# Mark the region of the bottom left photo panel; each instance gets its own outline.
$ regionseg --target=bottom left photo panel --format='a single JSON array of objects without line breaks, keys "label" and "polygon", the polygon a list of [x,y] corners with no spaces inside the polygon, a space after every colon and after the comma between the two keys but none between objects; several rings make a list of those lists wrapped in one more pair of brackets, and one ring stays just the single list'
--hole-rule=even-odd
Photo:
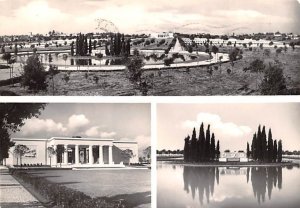
[{"label": "bottom left photo panel", "polygon": [[0,207],[121,207],[151,207],[151,105],[143,103],[113,103],[0,103],[0,120],[1,124],[0,133],[1,150],[0,157]]}]

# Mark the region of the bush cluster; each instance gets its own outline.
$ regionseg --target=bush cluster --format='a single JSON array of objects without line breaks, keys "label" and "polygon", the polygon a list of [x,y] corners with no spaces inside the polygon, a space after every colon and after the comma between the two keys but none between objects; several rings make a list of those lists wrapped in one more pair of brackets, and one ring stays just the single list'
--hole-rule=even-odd
[{"label": "bush cluster", "polygon": [[12,174],[26,183],[30,184],[34,189],[51,202],[51,206],[55,206],[69,208],[84,208],[95,207],[95,208],[99,207],[116,208],[126,208],[124,202],[119,201],[109,202],[102,198],[93,198],[79,191],[74,190],[66,187],[62,185],[53,183],[46,179],[38,176],[32,175],[26,172],[13,169],[10,169],[10,173]]},{"label": "bush cluster", "polygon": [[13,165],[16,167],[39,167],[44,165],[41,163],[31,164],[23,163],[25,164],[17,165]]}]

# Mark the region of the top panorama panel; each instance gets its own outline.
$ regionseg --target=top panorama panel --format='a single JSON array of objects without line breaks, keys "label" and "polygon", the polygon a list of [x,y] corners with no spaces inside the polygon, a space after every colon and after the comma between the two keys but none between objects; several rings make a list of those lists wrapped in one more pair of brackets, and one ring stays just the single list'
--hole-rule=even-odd
[{"label": "top panorama panel", "polygon": [[10,0],[0,0],[1,13],[0,18],[0,95],[5,96],[21,95],[26,96],[37,95],[46,96],[185,96],[244,95],[300,95],[300,0],[268,0],[262,1],[254,0],[194,0],[180,1],[154,0],[150,1],[132,0],[128,1],[116,0],[105,1],[85,0],[30,0],[26,1]]}]

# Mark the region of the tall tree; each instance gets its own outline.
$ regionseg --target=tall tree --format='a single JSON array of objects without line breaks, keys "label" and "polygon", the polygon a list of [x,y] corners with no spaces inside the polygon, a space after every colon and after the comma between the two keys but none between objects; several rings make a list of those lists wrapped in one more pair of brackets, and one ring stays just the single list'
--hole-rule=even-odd
[{"label": "tall tree", "polygon": [[210,148],[210,156],[211,160],[215,160],[215,151],[216,153],[215,146],[215,136],[213,132],[212,134]]},{"label": "tall tree", "polygon": [[272,162],[273,158],[273,142],[271,129],[269,129],[268,136],[268,162]]},{"label": "tall tree", "polygon": [[250,152],[249,143],[247,141],[247,150],[246,155],[247,153],[247,158],[251,157],[250,156]]},{"label": "tall tree", "polygon": [[184,160],[185,162],[189,162],[190,160],[189,156],[190,154],[190,136],[188,136],[185,138],[184,153]]},{"label": "tall tree", "polygon": [[257,138],[256,133],[254,133],[251,147],[252,157],[253,160],[257,160]]},{"label": "tall tree", "polygon": [[220,155],[220,147],[219,140],[217,141],[216,154],[216,158],[219,159]]},{"label": "tall tree", "polygon": [[205,140],[204,125],[202,121],[199,132],[199,153],[200,161],[203,161],[205,157]]},{"label": "tall tree", "polygon": [[275,162],[277,161],[278,151],[277,144],[277,140],[274,141],[273,152],[273,159],[272,157],[274,163]]},{"label": "tall tree", "polygon": [[92,53],[92,42],[90,37],[89,42],[89,55],[93,54]]},{"label": "tall tree", "polygon": [[1,103],[0,106],[0,159],[1,163],[3,159],[8,158],[8,154],[9,148],[13,146],[15,144],[11,140],[10,136],[12,132],[16,132],[20,130],[21,127],[25,124],[25,120],[33,117],[37,117],[45,107],[45,104],[35,103],[37,104],[27,103]]},{"label": "tall tree", "polygon": [[74,42],[72,42],[71,45],[71,56],[74,56]]},{"label": "tall tree", "polygon": [[257,150],[257,160],[261,161],[262,159],[262,138],[261,127],[259,124],[257,135],[257,140],[256,144]]},{"label": "tall tree", "polygon": [[210,125],[208,125],[206,132],[205,147],[205,158],[207,162],[210,158]]},{"label": "tall tree", "polygon": [[282,162],[282,140],[279,140],[278,145],[278,154],[277,159],[278,157],[278,162]]},{"label": "tall tree", "polygon": [[261,140],[262,144],[261,143],[262,153],[262,161],[266,161],[267,159],[267,146],[266,133],[265,126],[263,126],[262,132],[261,136],[262,136]]},{"label": "tall tree", "polygon": [[197,160],[197,142],[196,131],[194,127],[192,134],[191,143],[190,157],[192,162],[196,162]]}]

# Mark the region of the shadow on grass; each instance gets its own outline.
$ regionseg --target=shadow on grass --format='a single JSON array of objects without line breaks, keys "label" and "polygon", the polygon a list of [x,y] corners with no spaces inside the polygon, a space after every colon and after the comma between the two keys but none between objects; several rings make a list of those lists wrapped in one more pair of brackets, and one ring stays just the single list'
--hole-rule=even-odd
[{"label": "shadow on grass", "polygon": [[151,192],[149,191],[145,192],[142,192],[130,194],[122,194],[110,197],[99,197],[99,199],[103,199],[107,201],[123,201],[126,207],[134,207],[138,206],[142,204],[147,204],[151,203]]}]

